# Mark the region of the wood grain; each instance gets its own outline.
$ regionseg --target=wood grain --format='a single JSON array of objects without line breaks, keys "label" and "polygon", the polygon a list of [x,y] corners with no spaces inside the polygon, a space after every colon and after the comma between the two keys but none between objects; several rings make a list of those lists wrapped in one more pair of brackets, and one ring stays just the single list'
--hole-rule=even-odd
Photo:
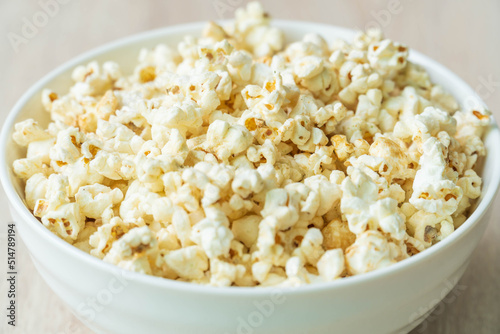
[{"label": "wood grain", "polygon": [[[500,29],[500,1],[490,0],[475,1],[391,0],[359,1],[337,0],[313,1],[281,0],[264,3],[271,15],[277,18],[314,21],[361,29],[375,25],[381,25],[388,37],[405,43],[444,64],[475,88],[488,104],[496,116],[500,119],[500,63],[498,59],[500,52],[498,33]],[[0,35],[4,37],[0,59],[0,98],[1,104],[0,119],[4,120],[9,110],[24,91],[43,75],[63,62],[85,51],[115,39],[146,30],[185,22],[231,18],[235,3],[245,4],[245,0],[150,1],[118,0],[91,1],[66,0],[38,31],[15,50],[8,39],[9,33],[21,34],[23,20],[29,20],[43,9],[38,1],[4,1],[0,2]],[[497,198],[489,227],[473,257],[470,265],[462,279],[454,301],[442,305],[423,324],[411,333],[500,333],[500,242],[500,202]],[[0,328],[2,333],[71,333],[84,334],[92,333],[81,324],[52,292],[37,273],[23,245],[19,244],[17,251],[19,272],[17,290],[18,323],[16,328],[7,327],[3,310]],[[5,244],[6,224],[9,220],[5,195],[0,191],[0,212],[4,213],[0,230],[0,270],[1,274],[0,305],[4,309],[6,294],[5,269],[6,265]]]}]

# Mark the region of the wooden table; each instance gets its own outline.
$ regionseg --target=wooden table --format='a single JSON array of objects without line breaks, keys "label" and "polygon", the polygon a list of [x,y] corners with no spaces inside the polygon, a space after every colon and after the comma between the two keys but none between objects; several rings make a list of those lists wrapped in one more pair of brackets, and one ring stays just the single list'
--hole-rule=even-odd
[{"label": "wooden table", "polygon": [[[190,21],[213,20],[232,17],[235,3],[245,4],[246,0],[148,1],[120,0],[106,1],[58,0],[66,3],[47,8],[53,15],[44,17],[40,14],[43,9],[38,1],[0,1],[0,26],[3,42],[0,57],[0,98],[1,104],[0,119],[4,120],[9,110],[24,91],[43,75],[63,62],[85,51],[115,39],[146,30]],[[266,7],[274,18],[316,21],[360,29],[376,25],[381,26],[388,37],[405,43],[444,64],[478,90],[495,114],[500,119],[500,41],[498,35],[500,31],[500,1],[490,0],[475,1],[389,0],[365,1],[332,0],[317,1],[279,0],[266,3]],[[412,333],[500,333],[500,202],[497,198],[491,223],[472,259],[470,266],[462,279],[454,301],[440,306],[437,311]],[[19,272],[18,279],[18,326],[14,329],[6,325],[5,310],[0,318],[2,333],[68,333],[91,333],[71,313],[52,292],[37,273],[24,246],[20,244],[17,251]],[[0,212],[4,213],[0,230],[0,269],[1,275],[0,306],[4,310],[7,287],[4,277],[6,270],[5,238],[8,215],[5,194],[0,189]],[[40,25],[35,31],[25,31],[24,39],[12,43],[7,40],[13,33],[21,36],[24,23],[36,19]],[[41,3],[55,2],[51,0],[42,0]]]}]

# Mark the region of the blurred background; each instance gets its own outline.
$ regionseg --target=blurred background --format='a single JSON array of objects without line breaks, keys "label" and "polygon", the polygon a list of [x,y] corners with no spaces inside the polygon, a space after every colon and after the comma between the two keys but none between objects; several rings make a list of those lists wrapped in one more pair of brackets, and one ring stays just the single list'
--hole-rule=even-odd
[{"label": "blurred background", "polygon": [[[228,19],[232,17],[236,8],[246,5],[247,0],[185,0],[181,1],[155,0],[22,0],[14,1],[0,0],[0,34],[3,40],[0,56],[0,119],[2,123],[16,101],[29,87],[55,67],[81,53],[113,40],[143,31],[186,22]],[[500,119],[500,19],[500,0],[328,0],[318,1],[275,0],[262,2],[273,18],[321,22],[360,30],[379,26],[389,38],[402,42],[440,62],[463,78],[486,102],[496,117]],[[457,286],[426,320],[411,333],[500,333],[500,226],[500,202],[497,198],[492,220],[464,276]],[[17,256],[18,266],[17,327],[7,326],[5,316],[1,316],[0,333],[68,333],[84,334],[92,333],[81,324],[52,292],[36,272],[26,251],[18,238]],[[9,220],[5,195],[0,188],[0,246],[0,303],[2,310],[6,304],[7,286],[4,278],[6,273],[6,224]],[[419,312],[429,311],[424,304]]]}]

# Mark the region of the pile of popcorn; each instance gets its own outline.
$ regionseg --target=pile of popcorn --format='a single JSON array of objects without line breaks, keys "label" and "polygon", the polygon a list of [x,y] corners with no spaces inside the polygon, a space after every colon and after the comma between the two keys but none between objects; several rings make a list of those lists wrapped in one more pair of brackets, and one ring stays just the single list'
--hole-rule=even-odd
[{"label": "pile of popcorn", "polygon": [[13,172],[25,182],[25,203],[43,225],[69,243],[98,258],[129,270],[176,280],[216,286],[290,286],[335,280],[385,267],[409,257],[446,238],[466,220],[472,201],[481,195],[481,179],[474,170],[478,158],[486,154],[481,137],[490,125],[490,112],[480,107],[462,111],[454,98],[432,82],[424,69],[408,61],[408,47],[384,38],[378,30],[358,34],[351,43],[336,41],[330,47],[320,35],[306,34],[301,41],[285,44],[284,33],[270,25],[270,19],[259,3],[252,3],[236,12],[236,20],[224,28],[212,22],[207,25],[200,37],[187,36],[174,48],[162,44],[140,52],[138,64],[132,75],[124,75],[116,62],[95,63],[77,67],[71,75],[75,83],[65,96],[47,89],[42,92],[42,104],[52,119],[46,130],[30,118],[15,125],[14,141],[27,149],[26,158],[14,161]]}]

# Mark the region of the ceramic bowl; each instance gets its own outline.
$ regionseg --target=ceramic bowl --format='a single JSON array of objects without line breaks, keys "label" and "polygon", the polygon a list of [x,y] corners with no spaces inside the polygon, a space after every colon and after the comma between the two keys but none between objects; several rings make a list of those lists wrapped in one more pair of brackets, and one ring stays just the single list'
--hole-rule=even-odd
[{"label": "ceramic bowl", "polygon": [[[191,333],[219,334],[224,333],[373,333],[405,333],[418,324],[454,286],[462,275],[488,223],[492,203],[500,183],[500,133],[493,120],[485,141],[487,155],[482,165],[483,193],[475,211],[462,226],[449,237],[425,251],[394,265],[362,275],[325,283],[294,288],[218,288],[174,281],[125,271],[91,256],[68,244],[46,229],[25,206],[22,183],[13,175],[11,167],[14,160],[23,157],[24,151],[12,142],[14,123],[32,117],[46,127],[50,115],[42,110],[40,99],[42,88],[49,87],[55,91],[66,92],[71,82],[71,71],[76,66],[94,60],[102,62],[112,60],[118,62],[125,73],[131,72],[141,47],[152,47],[160,42],[175,46],[186,34],[200,35],[204,22],[169,27],[132,36],[93,50],[66,63],[45,76],[25,93],[13,108],[3,128],[0,143],[0,175],[19,234],[29,251],[38,271],[52,289],[87,326],[98,333],[174,333],[178,334]],[[463,104],[480,100],[469,86],[443,66],[415,51],[411,51],[410,60],[426,68],[434,82],[442,85]],[[350,40],[355,32],[343,28],[313,23],[277,20],[272,23],[283,30],[288,41],[300,40],[305,33],[316,32],[329,41],[339,38]]]}]

